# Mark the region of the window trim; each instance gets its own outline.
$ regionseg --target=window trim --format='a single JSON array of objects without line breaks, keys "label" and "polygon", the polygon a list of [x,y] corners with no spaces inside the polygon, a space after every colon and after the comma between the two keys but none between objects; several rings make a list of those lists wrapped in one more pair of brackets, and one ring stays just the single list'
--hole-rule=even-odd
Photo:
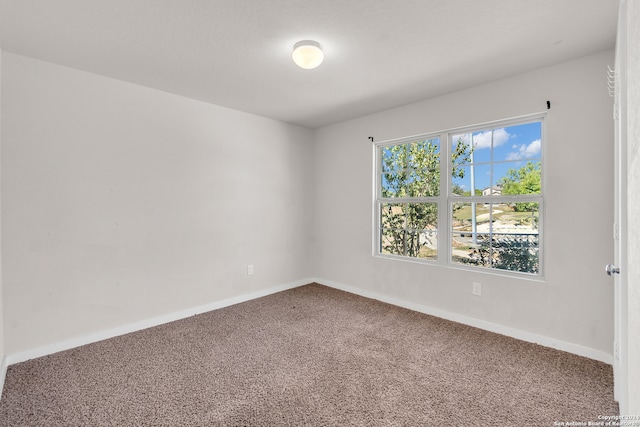
[{"label": "window trim", "polygon": [[[373,143],[373,189],[372,212],[373,217],[372,244],[373,257],[409,262],[487,274],[537,281],[544,281],[546,251],[544,241],[545,215],[545,194],[546,188],[545,157],[547,138],[546,111],[504,119],[452,128],[400,138],[396,138]],[[381,253],[381,219],[380,208],[382,204],[390,202],[390,198],[382,198],[382,166],[381,147],[438,138],[440,147],[440,195],[429,198],[429,202],[438,203],[438,216],[437,231],[438,239],[437,248],[438,252],[437,259],[428,259]],[[453,186],[452,176],[450,172],[452,147],[451,139],[455,135],[524,124],[540,122],[542,143],[540,152],[541,174],[541,190],[539,195],[485,196],[454,196],[450,193]],[[539,203],[538,226],[539,273],[522,272],[455,263],[451,259],[451,219],[453,203],[486,202],[488,198],[495,202],[514,199]],[[395,199],[397,203],[428,202],[422,198]]]},{"label": "window trim", "polygon": [[[438,196],[425,197],[408,197],[400,199],[388,198],[382,198],[382,177],[383,173],[382,168],[381,147],[401,145],[424,140],[438,139],[439,149],[439,172],[441,177],[446,168],[442,161],[443,149],[447,148],[442,146],[447,143],[442,138],[443,134],[439,133],[430,133],[384,141],[373,144],[374,154],[374,181],[373,214],[374,218],[373,245],[373,255],[378,257],[396,259],[431,264],[440,262],[441,251],[440,226],[442,219],[442,214],[443,198],[446,203],[446,194],[442,191],[448,187],[448,184],[443,187],[441,178],[439,192]],[[403,255],[383,254],[380,249],[381,245],[381,240],[380,231],[382,228],[380,211],[382,203],[396,203],[400,204],[419,203],[435,203],[438,207],[438,227],[436,230],[438,236],[437,253],[438,251],[437,260],[422,258],[414,258]]]}]

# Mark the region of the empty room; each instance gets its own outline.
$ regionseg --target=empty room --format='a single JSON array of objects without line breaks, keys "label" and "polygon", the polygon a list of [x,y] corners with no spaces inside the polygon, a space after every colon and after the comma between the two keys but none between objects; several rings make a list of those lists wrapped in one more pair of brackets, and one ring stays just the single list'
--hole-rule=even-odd
[{"label": "empty room", "polygon": [[403,1],[201,0],[0,0],[0,357],[0,426],[401,426],[512,426],[640,425],[640,264],[640,230],[633,220],[640,216],[640,7],[637,0],[409,0]]}]

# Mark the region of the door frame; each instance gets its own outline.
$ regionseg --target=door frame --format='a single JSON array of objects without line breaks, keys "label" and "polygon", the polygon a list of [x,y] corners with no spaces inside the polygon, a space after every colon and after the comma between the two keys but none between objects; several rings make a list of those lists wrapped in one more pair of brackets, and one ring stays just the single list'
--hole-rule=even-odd
[{"label": "door frame", "polygon": [[614,154],[614,265],[620,268],[620,274],[614,274],[614,333],[613,354],[614,398],[619,402],[620,414],[625,414],[627,410],[628,380],[628,366],[627,356],[628,352],[627,333],[628,312],[627,269],[627,174],[626,93],[626,0],[620,0],[615,54],[614,75]]}]

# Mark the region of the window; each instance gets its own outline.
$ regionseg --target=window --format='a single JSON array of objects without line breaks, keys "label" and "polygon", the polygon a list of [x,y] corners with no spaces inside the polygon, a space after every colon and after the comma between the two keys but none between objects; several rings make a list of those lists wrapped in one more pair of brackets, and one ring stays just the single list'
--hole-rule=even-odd
[{"label": "window", "polygon": [[441,190],[440,175],[440,143],[438,138],[416,140],[380,147],[381,172],[380,177],[380,191],[378,204],[380,223],[380,254],[405,256],[414,258],[437,259],[439,195]]},{"label": "window", "polygon": [[407,139],[376,144],[376,255],[443,264],[465,268],[472,268],[537,275],[541,275],[541,239],[543,203],[542,176],[543,116],[531,116],[525,119],[506,121],[480,127],[457,129]]}]

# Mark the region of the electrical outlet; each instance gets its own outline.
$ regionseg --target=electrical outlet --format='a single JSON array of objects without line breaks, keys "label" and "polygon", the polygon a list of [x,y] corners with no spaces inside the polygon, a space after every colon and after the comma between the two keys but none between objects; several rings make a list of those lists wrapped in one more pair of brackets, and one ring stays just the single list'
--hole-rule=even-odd
[{"label": "electrical outlet", "polygon": [[477,282],[473,282],[472,285],[472,291],[473,295],[480,296],[481,296],[482,292],[482,290],[481,283]]},{"label": "electrical outlet", "polygon": [[247,275],[249,275],[249,276],[254,274],[254,265],[248,265],[247,268]]}]

